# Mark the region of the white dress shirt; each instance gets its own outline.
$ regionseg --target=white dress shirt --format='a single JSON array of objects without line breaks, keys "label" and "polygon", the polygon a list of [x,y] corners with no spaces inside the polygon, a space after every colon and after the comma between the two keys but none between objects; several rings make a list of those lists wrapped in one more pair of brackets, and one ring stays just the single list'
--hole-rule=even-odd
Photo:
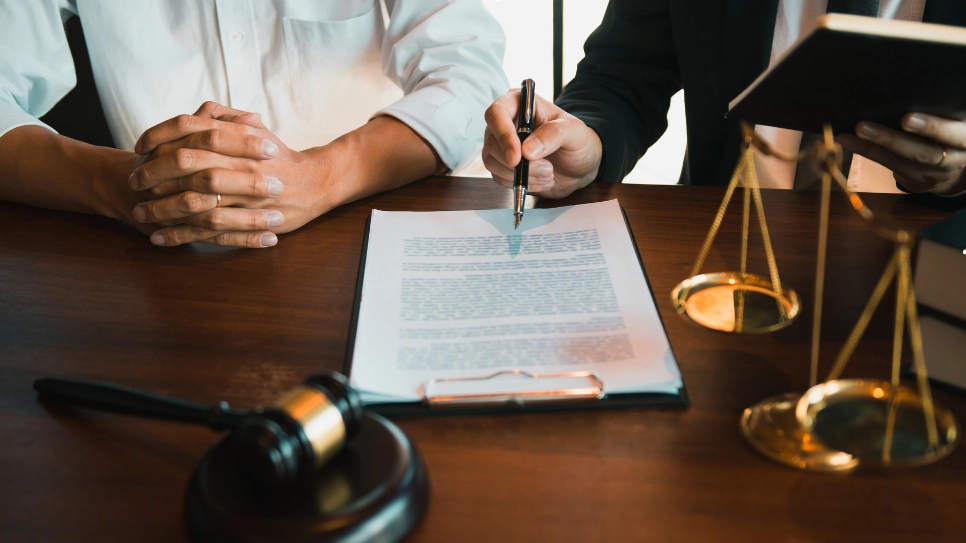
[{"label": "white dress shirt", "polygon": [[383,113],[403,121],[427,141],[451,170],[474,160],[481,152],[485,108],[509,87],[502,69],[505,39],[502,29],[479,0],[307,0],[0,0],[0,136],[19,125],[43,125],[38,119],[76,85],[74,68],[62,23],[74,13],[80,16],[101,101],[116,145],[129,151],[145,129],[181,113],[193,113],[206,99],[262,115],[263,121],[287,146],[297,150],[323,145]]},{"label": "white dress shirt", "polygon": [[[817,19],[826,13],[828,0],[780,0],[773,42],[770,65],[775,64],[784,54],[806,32],[813,27]],[[879,164],[855,154],[848,177],[850,189],[857,192],[901,192],[897,187],[891,170]],[[796,165],[768,157],[756,156],[756,164],[762,188],[793,188]],[[926,0],[880,0],[879,18],[921,21]],[[798,154],[802,132],[766,126],[757,126],[755,131],[780,151],[790,154]]]}]

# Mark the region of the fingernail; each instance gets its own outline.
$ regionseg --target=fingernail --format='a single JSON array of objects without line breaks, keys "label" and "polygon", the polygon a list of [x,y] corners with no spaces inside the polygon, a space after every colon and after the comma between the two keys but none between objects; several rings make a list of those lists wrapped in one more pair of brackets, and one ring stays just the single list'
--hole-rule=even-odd
[{"label": "fingernail", "polygon": [[277,237],[275,234],[267,233],[260,236],[260,243],[262,247],[269,247],[273,246],[277,244]]},{"label": "fingernail", "polygon": [[163,234],[156,232],[150,236],[150,240],[153,244],[161,246],[165,245],[166,241]]},{"label": "fingernail", "polygon": [[527,139],[524,143],[524,147],[527,149],[526,154],[529,155],[531,160],[535,158],[540,158],[545,148],[544,144],[540,140],[539,138],[534,138],[532,137]]},{"label": "fingernail", "polygon": [[912,131],[918,131],[925,127],[927,123],[925,117],[919,114],[914,114],[909,116],[905,123],[906,128]]},{"label": "fingernail", "polygon": [[549,164],[544,164],[539,166],[534,173],[538,177],[550,177],[552,174],[552,166]]},{"label": "fingernail", "polygon": [[135,219],[140,222],[145,222],[147,218],[145,210],[141,206],[133,208],[132,214]]},{"label": "fingernail", "polygon": [[276,196],[280,194],[283,190],[283,186],[282,182],[277,179],[273,177],[269,177],[267,181],[268,188],[268,192],[269,196]]},{"label": "fingernail", "polygon": [[279,151],[278,147],[275,143],[270,140],[265,139],[261,146],[261,151],[265,156],[269,157],[273,157],[277,155]]},{"label": "fingernail", "polygon": [[136,173],[132,173],[129,177],[128,180],[128,184],[131,189],[137,189],[138,185],[137,186]]},{"label": "fingernail", "polygon": [[267,226],[270,228],[274,228],[280,226],[283,222],[284,218],[282,214],[278,212],[273,212],[268,216],[267,221]]},{"label": "fingernail", "polygon": [[859,135],[868,138],[876,138],[879,134],[879,130],[871,124],[867,123],[861,123],[858,128]]}]

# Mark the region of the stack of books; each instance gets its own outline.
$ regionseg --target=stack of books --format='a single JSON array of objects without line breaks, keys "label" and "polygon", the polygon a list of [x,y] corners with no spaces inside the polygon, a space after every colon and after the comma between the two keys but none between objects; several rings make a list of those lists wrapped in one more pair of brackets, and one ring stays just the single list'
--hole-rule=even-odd
[{"label": "stack of books", "polygon": [[966,390],[966,210],[961,210],[950,217],[921,231],[921,239],[916,265],[915,286],[922,332],[924,353],[927,369],[931,378]]}]

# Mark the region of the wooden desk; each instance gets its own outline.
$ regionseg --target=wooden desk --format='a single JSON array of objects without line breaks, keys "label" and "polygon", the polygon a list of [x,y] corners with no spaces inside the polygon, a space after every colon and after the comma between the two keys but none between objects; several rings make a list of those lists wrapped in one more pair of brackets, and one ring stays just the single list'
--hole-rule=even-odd
[{"label": "wooden desk", "polygon": [[[136,232],[107,219],[0,204],[0,541],[182,541],[182,495],[192,467],[217,436],[204,429],[77,410],[46,408],[37,403],[30,382],[49,373],[104,379],[203,402],[224,399],[239,406],[270,402],[314,370],[341,368],[365,221],[372,208],[398,211],[509,207],[509,193],[486,180],[435,178],[338,209],[263,250],[227,250],[205,247],[157,248]],[[693,404],[689,410],[642,410],[398,420],[425,457],[432,484],[430,511],[410,541],[511,541],[964,541],[966,534],[966,452],[961,448],[936,465],[914,469],[859,472],[845,477],[805,473],[782,467],[758,455],[738,433],[741,410],[766,396],[806,388],[818,193],[765,190],[765,203],[783,282],[801,294],[806,306],[796,325],[765,337],[735,337],[699,329],[673,314],[668,292],[687,275],[724,191],[712,188],[600,185],[551,206],[617,198],[625,207]],[[825,373],[869,294],[891,248],[873,235],[840,198],[833,198],[822,364]],[[890,304],[885,303],[845,375],[887,377],[891,343]],[[733,207],[704,270],[730,271],[738,266],[740,213]],[[920,227],[945,216],[901,196],[869,196],[871,206]],[[938,389],[934,394],[966,424],[966,397]],[[751,269],[766,270],[759,237],[754,236]]]}]

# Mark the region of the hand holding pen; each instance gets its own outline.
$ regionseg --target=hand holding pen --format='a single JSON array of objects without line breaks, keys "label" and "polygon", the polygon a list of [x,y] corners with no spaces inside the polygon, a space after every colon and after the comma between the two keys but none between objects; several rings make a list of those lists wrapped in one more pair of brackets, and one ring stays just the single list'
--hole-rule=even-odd
[{"label": "hand holding pen", "polygon": [[533,131],[522,145],[515,122],[520,111],[521,90],[513,89],[499,98],[487,109],[485,117],[487,122],[482,157],[484,165],[491,173],[495,182],[509,189],[514,187],[515,169],[523,159],[528,160],[528,193],[542,197],[561,198],[590,183],[597,178],[602,156],[602,145],[597,133],[580,120],[539,96],[533,98]]}]

